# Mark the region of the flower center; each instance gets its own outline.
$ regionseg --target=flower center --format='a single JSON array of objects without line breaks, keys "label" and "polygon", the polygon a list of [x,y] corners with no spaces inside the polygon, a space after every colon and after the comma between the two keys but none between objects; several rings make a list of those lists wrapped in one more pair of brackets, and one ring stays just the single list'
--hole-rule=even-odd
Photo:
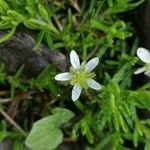
[{"label": "flower center", "polygon": [[71,81],[71,85],[79,84],[80,87],[87,89],[88,88],[86,80],[90,79],[94,77],[95,77],[95,73],[90,72],[86,72],[84,68],[84,66],[82,66],[78,69],[75,69],[71,67],[70,68],[70,73],[72,77]]}]

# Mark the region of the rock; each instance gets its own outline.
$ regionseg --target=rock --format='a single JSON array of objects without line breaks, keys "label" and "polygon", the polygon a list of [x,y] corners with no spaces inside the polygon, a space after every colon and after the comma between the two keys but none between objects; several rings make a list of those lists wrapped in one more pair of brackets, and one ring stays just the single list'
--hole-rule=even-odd
[{"label": "rock", "polygon": [[58,148],[58,150],[81,150],[83,148],[82,145],[77,144],[79,143],[68,143],[66,142],[65,144],[65,142],[61,144]]},{"label": "rock", "polygon": [[[65,56],[57,50],[50,50],[46,45],[42,44],[40,46],[36,51],[33,50],[34,40],[35,35],[34,37],[33,31],[31,31],[25,28],[20,28],[22,29],[18,29],[14,35],[8,40],[0,44],[0,63],[1,63],[5,64],[6,72],[9,74],[15,73],[17,69],[19,69],[24,63],[25,67],[24,74],[23,74],[25,78],[29,78],[37,76],[43,68],[47,66],[49,64],[54,64],[60,71],[64,71],[66,68],[67,64]],[[5,33],[5,31],[0,31],[0,37],[4,35]]]},{"label": "rock", "polygon": [[0,150],[11,150],[11,149],[13,145],[11,140],[10,139],[6,139],[0,143]]},{"label": "rock", "polygon": [[[13,145],[13,143],[11,139],[8,138],[4,140],[0,143],[0,150],[14,150]],[[32,150],[30,149],[29,149],[25,146],[23,146],[23,150]]]}]

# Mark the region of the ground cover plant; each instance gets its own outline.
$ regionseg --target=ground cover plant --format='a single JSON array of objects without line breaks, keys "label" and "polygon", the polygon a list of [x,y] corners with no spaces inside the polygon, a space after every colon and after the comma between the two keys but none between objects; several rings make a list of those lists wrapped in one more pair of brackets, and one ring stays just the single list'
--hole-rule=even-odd
[{"label": "ground cover plant", "polygon": [[[74,0],[13,0],[0,0],[0,28],[5,34],[0,35],[0,46],[12,38],[18,28],[23,28],[31,31],[36,35],[32,51],[38,54],[38,49],[42,43],[46,45],[50,51],[58,51],[63,54],[65,60],[68,65],[64,72],[54,63],[47,65],[35,78],[24,78],[25,67],[31,67],[23,64],[12,74],[8,74],[5,62],[0,65],[0,112],[1,116],[0,129],[0,142],[10,139],[12,143],[10,149],[17,150],[21,150],[26,147],[32,150],[46,150],[61,149],[64,143],[69,145],[76,144],[72,149],[84,150],[103,150],[107,149],[118,150],[124,150],[141,149],[150,150],[150,120],[148,115],[150,108],[150,85],[149,81],[150,73],[150,51],[140,46],[138,35],[132,21],[125,19],[127,15],[145,2],[144,0],[84,0],[80,1]],[[136,81],[137,76],[141,76],[140,80]],[[141,82],[146,78],[145,83]]]}]

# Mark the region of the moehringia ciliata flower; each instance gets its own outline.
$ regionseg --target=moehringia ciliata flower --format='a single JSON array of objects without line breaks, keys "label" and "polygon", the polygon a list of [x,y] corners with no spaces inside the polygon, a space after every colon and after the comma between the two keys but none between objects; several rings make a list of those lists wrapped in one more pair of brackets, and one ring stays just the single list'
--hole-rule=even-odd
[{"label": "moehringia ciliata flower", "polygon": [[55,76],[55,80],[62,81],[70,81],[70,84],[73,85],[72,94],[72,100],[75,101],[80,97],[82,89],[88,89],[88,87],[89,87],[95,90],[99,90],[101,89],[101,85],[92,78],[96,76],[95,75],[93,72],[90,72],[97,66],[99,62],[99,58],[97,57],[96,57],[92,59],[88,62],[86,63],[84,62],[80,64],[80,62],[78,54],[73,50],[72,50],[70,54],[70,60],[72,67],[71,65],[70,70],[71,71],[58,74]]},{"label": "moehringia ciliata flower", "polygon": [[141,47],[137,49],[137,55],[141,61],[145,63],[144,67],[138,69],[133,73],[135,74],[139,74],[143,72],[145,72],[143,73],[149,77],[150,77],[150,51],[144,48]]}]

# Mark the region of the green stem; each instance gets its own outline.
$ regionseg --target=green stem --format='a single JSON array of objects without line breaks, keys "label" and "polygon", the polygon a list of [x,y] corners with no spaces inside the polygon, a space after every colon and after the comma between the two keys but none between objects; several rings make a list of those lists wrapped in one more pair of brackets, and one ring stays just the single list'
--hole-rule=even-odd
[{"label": "green stem", "polygon": [[78,107],[76,108],[79,108],[83,113],[84,111],[84,107],[82,103],[78,100],[77,101],[76,100],[74,104]]}]

